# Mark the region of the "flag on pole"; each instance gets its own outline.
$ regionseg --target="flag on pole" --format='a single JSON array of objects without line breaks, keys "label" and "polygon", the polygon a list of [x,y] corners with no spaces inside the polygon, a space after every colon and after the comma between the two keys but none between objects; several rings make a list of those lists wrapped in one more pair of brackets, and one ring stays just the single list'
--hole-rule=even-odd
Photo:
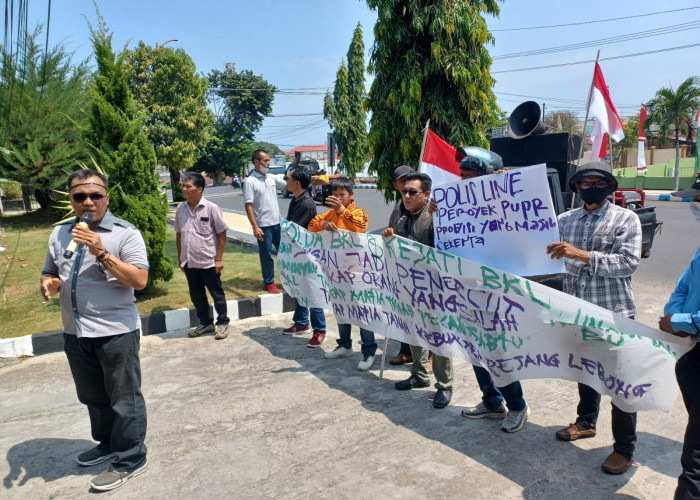
[{"label": "flag on pole", "polygon": [[647,115],[646,110],[645,104],[641,105],[639,124],[638,143],[638,162],[637,168],[638,174],[646,174],[647,170],[645,156],[645,143],[646,141],[644,131],[644,124]]},{"label": "flag on pole", "polygon": [[562,125],[561,116],[559,113],[557,116],[557,130],[558,132],[562,132],[563,128]]},{"label": "flag on pole", "polygon": [[450,182],[460,179],[459,163],[456,159],[456,149],[427,128],[427,133],[424,151],[420,162],[419,171],[426,174],[431,177],[433,186]]},{"label": "flag on pole", "polygon": [[591,160],[602,158],[601,154],[601,147],[604,142],[604,134],[608,133],[615,142],[619,142],[624,137],[624,133],[621,121],[612,101],[600,67],[596,61],[594,75],[593,87],[589,112],[596,119],[591,134],[592,147]]}]

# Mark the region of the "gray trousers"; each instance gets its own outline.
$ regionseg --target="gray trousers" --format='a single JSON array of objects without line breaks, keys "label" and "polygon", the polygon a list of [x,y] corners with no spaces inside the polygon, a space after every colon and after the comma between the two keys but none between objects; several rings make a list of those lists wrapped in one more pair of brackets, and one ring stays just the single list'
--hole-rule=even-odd
[{"label": "gray trousers", "polygon": [[[451,358],[433,354],[433,370],[436,380],[435,387],[439,389],[448,390],[452,389],[454,374]],[[410,373],[422,382],[429,382],[430,378],[428,370],[428,363],[429,349],[418,346],[411,345],[410,347],[413,358],[413,362]]]}]

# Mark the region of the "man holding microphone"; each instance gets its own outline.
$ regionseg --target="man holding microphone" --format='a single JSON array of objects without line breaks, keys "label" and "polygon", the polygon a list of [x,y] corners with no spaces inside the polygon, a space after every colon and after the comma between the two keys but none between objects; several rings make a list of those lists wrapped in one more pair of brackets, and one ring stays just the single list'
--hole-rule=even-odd
[{"label": "man holding microphone", "polygon": [[[68,176],[70,203],[77,216],[85,222],[92,214],[91,224],[66,222],[57,226],[50,235],[48,252],[40,281],[43,297],[48,301],[59,292],[64,330],[64,346],[79,400],[88,407],[92,436],[99,445],[78,455],[77,462],[83,466],[91,466],[110,460],[111,466],[91,481],[92,489],[105,491],[120,487],[126,480],[147,471],[145,438],[147,423],[145,402],[141,390],[141,377],[139,353],[140,337],[138,310],[134,302],[134,289],[144,289],[148,280],[148,263],[145,243],[139,231],[131,224],[114,216],[108,209],[109,200],[107,178],[96,170],[79,170]],[[65,252],[72,242],[75,252]]]}]

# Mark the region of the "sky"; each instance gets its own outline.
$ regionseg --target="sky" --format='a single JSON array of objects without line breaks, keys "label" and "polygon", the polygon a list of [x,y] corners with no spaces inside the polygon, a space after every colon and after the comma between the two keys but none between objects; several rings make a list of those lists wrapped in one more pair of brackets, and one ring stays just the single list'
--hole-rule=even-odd
[{"label": "sky", "polygon": [[[361,0],[110,0],[102,0],[99,6],[113,36],[114,48],[133,47],[140,41],[153,45],[177,38],[168,45],[186,50],[201,73],[223,68],[225,63],[234,62],[237,70],[249,69],[280,89],[273,103],[273,116],[266,118],[256,138],[276,144],[286,151],[298,145],[324,144],[330,128],[322,116],[323,98],[327,89],[332,91],[338,66],[346,55],[356,24],[362,24],[367,62],[374,41],[373,30],[377,15]],[[576,3],[553,0],[508,0],[500,3],[500,17],[485,17],[496,43],[487,47],[494,60],[491,69],[497,83],[494,88],[500,108],[509,114],[521,101],[532,100],[545,105],[545,112],[567,108],[583,119],[593,72],[593,62],[516,72],[512,70],[594,60],[600,49],[600,64],[615,105],[622,117],[638,113],[641,103],[650,100],[660,87],[676,87],[689,76],[700,74],[700,4],[678,0],[657,1],[645,0],[590,0]],[[80,60],[90,57],[92,52],[87,21],[97,22],[93,0],[58,0],[51,3],[49,45],[61,43]],[[47,22],[49,0],[29,0],[29,28]],[[588,47],[526,56],[518,53],[584,43],[591,42]],[[623,56],[652,51],[659,52],[633,57]],[[676,50],[667,49],[695,44],[699,46]],[[617,36],[612,44],[600,40]]]}]

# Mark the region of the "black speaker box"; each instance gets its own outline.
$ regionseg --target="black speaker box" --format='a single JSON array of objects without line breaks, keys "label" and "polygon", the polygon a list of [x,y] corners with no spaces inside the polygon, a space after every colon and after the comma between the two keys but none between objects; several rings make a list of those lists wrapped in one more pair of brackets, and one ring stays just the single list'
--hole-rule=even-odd
[{"label": "black speaker box", "polygon": [[532,135],[519,140],[508,137],[491,139],[490,149],[502,157],[504,166],[518,167],[546,163],[548,168],[557,168],[561,185],[564,191],[568,190],[567,179],[575,167],[569,163],[576,160],[581,143],[581,136],[565,133],[558,133],[556,134]]},{"label": "black speaker box", "polygon": [[520,139],[513,139],[509,137],[491,139],[490,149],[502,157],[505,166],[522,166],[535,164],[560,162],[567,163],[571,161],[575,161],[581,144],[581,136],[565,133],[557,133],[555,134],[533,135]]}]

